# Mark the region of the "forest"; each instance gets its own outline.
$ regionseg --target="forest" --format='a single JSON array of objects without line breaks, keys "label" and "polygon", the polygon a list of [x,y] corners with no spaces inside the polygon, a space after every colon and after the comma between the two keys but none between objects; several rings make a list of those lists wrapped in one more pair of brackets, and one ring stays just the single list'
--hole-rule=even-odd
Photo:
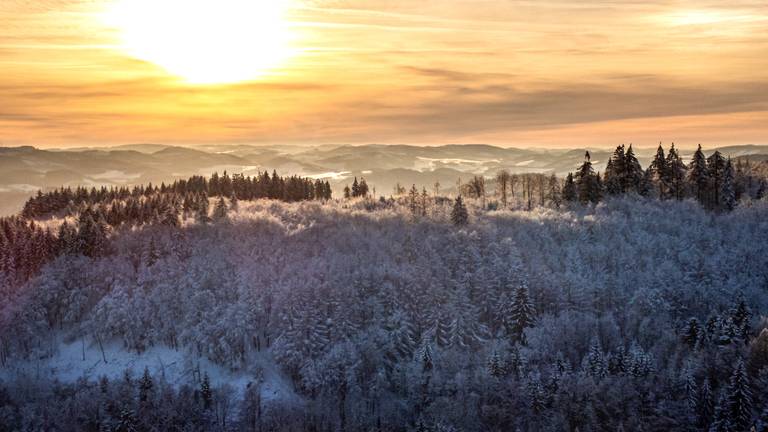
[{"label": "forest", "polygon": [[[265,173],[252,177],[224,174],[132,188],[61,188],[31,197],[21,214],[0,220],[0,430],[125,431],[705,431],[721,432],[768,431],[768,203],[765,197],[766,179],[748,166],[715,152],[707,157],[700,147],[689,162],[660,147],[652,163],[643,170],[630,147],[618,146],[604,173],[595,172],[588,152],[582,166],[564,178],[540,174],[512,175],[504,171],[463,181],[456,196],[441,195],[439,184],[399,188],[390,196],[377,196],[362,177],[335,199],[327,181]],[[83,359],[67,370],[61,360],[72,347]]]}]

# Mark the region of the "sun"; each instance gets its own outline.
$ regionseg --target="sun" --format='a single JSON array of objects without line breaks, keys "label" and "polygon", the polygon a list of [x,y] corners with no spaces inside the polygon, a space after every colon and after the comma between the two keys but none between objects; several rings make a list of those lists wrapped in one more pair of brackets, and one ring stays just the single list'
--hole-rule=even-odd
[{"label": "sun", "polygon": [[288,8],[288,0],[116,0],[104,14],[105,23],[119,31],[122,48],[129,56],[155,64],[190,83],[201,84],[217,84],[234,83],[258,79],[291,56],[290,40],[291,34],[285,15]]}]

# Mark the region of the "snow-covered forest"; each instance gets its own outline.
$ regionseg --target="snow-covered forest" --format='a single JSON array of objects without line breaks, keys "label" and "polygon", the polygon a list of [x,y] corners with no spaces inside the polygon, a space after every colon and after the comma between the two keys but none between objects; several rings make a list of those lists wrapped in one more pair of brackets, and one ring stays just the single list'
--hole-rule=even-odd
[{"label": "snow-covered forest", "polygon": [[768,233],[768,203],[763,197],[766,181],[735,169],[725,157],[697,155],[690,164],[662,155],[644,171],[621,146],[604,175],[593,172],[588,158],[576,174],[567,178],[522,177],[523,196],[506,195],[510,179],[499,172],[494,193],[486,192],[484,178],[471,179],[457,199],[413,188],[401,196],[375,199],[356,181],[347,198],[332,199],[324,182],[274,176],[196,181],[121,191],[57,191],[31,199],[21,216],[3,219],[0,300],[0,430],[401,431],[731,431],[768,431]]}]

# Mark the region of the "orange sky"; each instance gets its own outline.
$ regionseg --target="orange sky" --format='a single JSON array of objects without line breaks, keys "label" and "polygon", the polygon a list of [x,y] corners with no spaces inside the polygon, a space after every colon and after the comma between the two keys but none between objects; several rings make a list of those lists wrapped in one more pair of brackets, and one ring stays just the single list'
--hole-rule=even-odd
[{"label": "orange sky", "polygon": [[279,12],[262,6],[278,0],[0,0],[0,145],[73,146],[137,143],[289,143],[330,144],[398,143],[429,144],[477,142],[514,146],[610,146],[627,141],[643,146],[672,141],[682,145],[768,144],[768,2],[750,0],[560,1],[470,0],[286,0]]}]

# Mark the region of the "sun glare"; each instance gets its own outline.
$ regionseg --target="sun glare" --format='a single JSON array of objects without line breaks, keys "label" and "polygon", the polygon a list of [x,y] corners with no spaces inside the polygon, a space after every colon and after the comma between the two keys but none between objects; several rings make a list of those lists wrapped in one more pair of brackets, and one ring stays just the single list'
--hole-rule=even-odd
[{"label": "sun glare", "polygon": [[287,59],[291,54],[289,44],[291,35],[285,17],[289,0],[117,0],[105,13],[105,22],[119,31],[123,50],[130,56],[156,64],[171,74],[182,78],[189,83],[202,84],[214,84],[233,83],[257,79]]}]

